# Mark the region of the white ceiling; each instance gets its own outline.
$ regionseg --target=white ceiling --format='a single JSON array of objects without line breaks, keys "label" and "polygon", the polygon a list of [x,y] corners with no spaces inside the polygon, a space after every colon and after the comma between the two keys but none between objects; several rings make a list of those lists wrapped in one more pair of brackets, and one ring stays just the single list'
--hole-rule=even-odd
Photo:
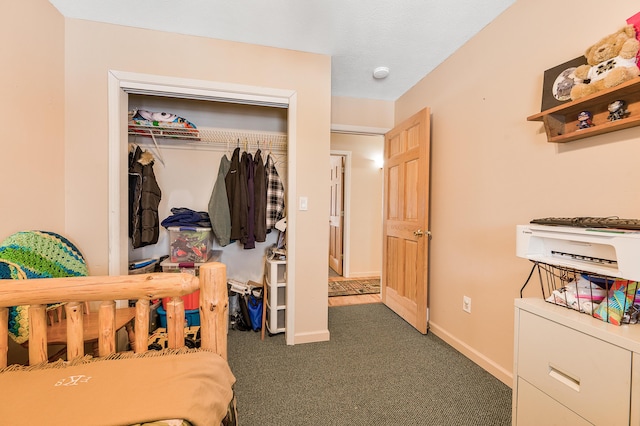
[{"label": "white ceiling", "polygon": [[[330,55],[332,59],[332,95],[385,100],[395,100],[404,93],[512,4],[514,0],[253,0],[49,0],[66,17],[158,30]],[[387,66],[391,71],[385,80],[374,80],[372,73],[377,66]],[[162,46],[145,46],[144,40],[131,40],[132,46],[142,49],[154,49]]]}]

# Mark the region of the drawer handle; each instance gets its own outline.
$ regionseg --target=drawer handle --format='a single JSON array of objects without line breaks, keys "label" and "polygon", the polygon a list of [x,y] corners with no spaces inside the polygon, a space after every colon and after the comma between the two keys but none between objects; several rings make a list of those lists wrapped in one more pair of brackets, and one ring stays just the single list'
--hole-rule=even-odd
[{"label": "drawer handle", "polygon": [[580,379],[562,371],[549,363],[549,376],[553,378],[561,383],[578,392],[580,391]]}]

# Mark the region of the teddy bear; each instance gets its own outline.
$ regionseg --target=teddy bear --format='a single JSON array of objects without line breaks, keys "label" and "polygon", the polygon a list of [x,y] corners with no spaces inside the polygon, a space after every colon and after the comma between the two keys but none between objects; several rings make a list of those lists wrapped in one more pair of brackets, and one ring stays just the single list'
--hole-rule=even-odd
[{"label": "teddy bear", "polygon": [[570,93],[571,100],[575,100],[604,89],[614,87],[624,82],[632,79],[640,75],[640,71],[636,63],[636,56],[640,49],[640,43],[636,38],[636,32],[633,25],[627,25],[616,32],[605,37],[587,49],[584,55],[587,61],[586,65],[579,66],[575,71],[576,78],[583,81],[573,86]]}]

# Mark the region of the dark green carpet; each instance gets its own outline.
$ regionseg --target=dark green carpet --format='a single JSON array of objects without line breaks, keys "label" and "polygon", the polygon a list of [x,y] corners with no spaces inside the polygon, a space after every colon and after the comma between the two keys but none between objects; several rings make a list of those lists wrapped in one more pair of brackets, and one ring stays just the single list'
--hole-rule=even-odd
[{"label": "dark green carpet", "polygon": [[229,331],[229,362],[237,378],[236,390],[240,425],[244,426],[329,425],[478,425],[511,425],[511,389],[432,334],[421,335],[381,303],[329,308],[329,325],[331,340],[326,342],[287,346],[283,334],[267,337],[261,342],[259,332]]}]

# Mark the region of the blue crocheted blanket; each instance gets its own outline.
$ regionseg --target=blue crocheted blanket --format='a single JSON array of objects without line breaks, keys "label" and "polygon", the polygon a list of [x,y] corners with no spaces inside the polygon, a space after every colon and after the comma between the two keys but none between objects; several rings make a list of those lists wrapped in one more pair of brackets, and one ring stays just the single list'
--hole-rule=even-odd
[{"label": "blue crocheted blanket", "polygon": [[[43,231],[22,231],[7,237],[0,245],[0,279],[23,279],[68,277],[88,275],[87,265],[81,253],[73,243],[56,233]],[[9,317],[9,335],[18,343],[24,343],[28,338],[28,306],[19,306],[10,308]]]}]

